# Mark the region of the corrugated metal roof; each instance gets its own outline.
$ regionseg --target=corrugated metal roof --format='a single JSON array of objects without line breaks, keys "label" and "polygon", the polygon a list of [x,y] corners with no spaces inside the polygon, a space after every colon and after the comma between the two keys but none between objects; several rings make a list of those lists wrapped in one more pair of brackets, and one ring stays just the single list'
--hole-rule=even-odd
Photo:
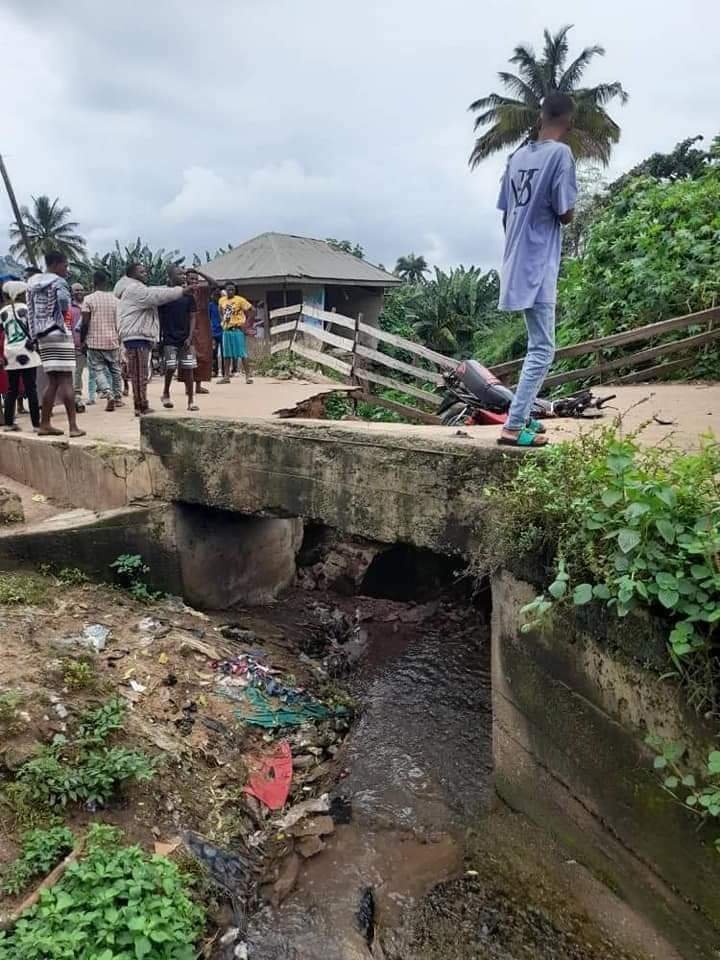
[{"label": "corrugated metal roof", "polygon": [[197,268],[200,273],[217,282],[236,281],[246,283],[300,281],[328,284],[386,287],[399,283],[398,278],[353,255],[335,250],[325,241],[275,233],[264,233],[242,244],[212,261]]}]

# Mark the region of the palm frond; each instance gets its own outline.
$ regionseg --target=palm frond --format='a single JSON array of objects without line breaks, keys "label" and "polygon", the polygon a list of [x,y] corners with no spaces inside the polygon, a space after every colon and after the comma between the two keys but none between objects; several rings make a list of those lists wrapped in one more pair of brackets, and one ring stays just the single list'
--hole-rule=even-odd
[{"label": "palm frond", "polygon": [[553,35],[546,28],[544,32],[544,56],[545,72],[548,89],[558,89],[558,75],[562,70],[567,57],[569,46],[567,36],[573,25],[566,25]]},{"label": "palm frond", "polygon": [[541,63],[536,58],[532,48],[519,45],[515,49],[509,63],[518,65],[519,71],[539,99],[547,93],[546,76]]},{"label": "palm frond", "polygon": [[540,106],[540,100],[533,89],[524,81],[512,73],[501,71],[498,75],[500,79],[508,90],[527,103]]},{"label": "palm frond", "polygon": [[628,102],[629,96],[623,87],[621,83],[617,82],[599,84],[594,87],[577,89],[574,93],[574,97],[577,103],[584,101],[590,101],[597,106],[604,106],[617,97],[623,105]]},{"label": "palm frond", "polygon": [[581,79],[585,71],[595,56],[604,56],[606,51],[601,45],[595,45],[584,48],[581,52],[564,72],[558,81],[557,90],[564,92],[569,92],[574,90]]}]

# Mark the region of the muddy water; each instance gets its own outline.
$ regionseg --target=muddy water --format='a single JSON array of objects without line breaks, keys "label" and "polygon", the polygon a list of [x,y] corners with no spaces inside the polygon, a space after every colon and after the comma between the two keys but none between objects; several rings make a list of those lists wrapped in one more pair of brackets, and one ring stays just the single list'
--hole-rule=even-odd
[{"label": "muddy water", "polygon": [[[251,956],[260,960],[348,960],[385,956],[385,942],[397,950],[406,920],[423,897],[438,883],[460,873],[463,865],[463,830],[487,809],[491,798],[491,718],[488,632],[479,612],[469,607],[451,621],[436,618],[431,626],[379,623],[370,625],[368,657],[351,684],[361,705],[361,716],[347,743],[344,764],[348,774],[335,791],[352,802],[352,821],[338,828],[327,851],[305,865],[297,890],[278,912],[267,908],[254,919],[249,939]],[[366,917],[363,924],[358,918],[363,900]]]}]

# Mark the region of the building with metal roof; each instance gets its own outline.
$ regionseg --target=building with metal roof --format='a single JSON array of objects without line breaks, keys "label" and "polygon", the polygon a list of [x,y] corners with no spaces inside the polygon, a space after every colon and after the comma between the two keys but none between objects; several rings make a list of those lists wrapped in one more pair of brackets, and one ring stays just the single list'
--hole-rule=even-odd
[{"label": "building with metal roof", "polygon": [[276,233],[263,233],[195,269],[210,281],[220,286],[233,282],[241,293],[256,306],[261,325],[271,310],[303,303],[327,311],[333,311],[354,319],[360,315],[367,324],[376,325],[382,307],[384,290],[401,282],[397,277],[355,256],[336,249],[328,243],[320,240]]},{"label": "building with metal roof", "polygon": [[240,245],[198,269],[205,276],[217,283],[235,282],[243,286],[285,283],[378,287],[383,288],[396,285],[400,282],[397,277],[353,255],[337,250],[326,242],[314,239],[276,233],[264,233]]}]

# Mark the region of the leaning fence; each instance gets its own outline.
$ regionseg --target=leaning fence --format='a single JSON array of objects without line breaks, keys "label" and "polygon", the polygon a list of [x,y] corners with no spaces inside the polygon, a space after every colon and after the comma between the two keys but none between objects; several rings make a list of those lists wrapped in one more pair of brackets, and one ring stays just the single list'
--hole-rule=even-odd
[{"label": "leaning fence", "polygon": [[[612,373],[612,383],[627,384],[635,382],[657,380],[688,365],[690,355],[720,337],[720,307],[713,307],[701,311],[631,329],[558,349],[555,356],[555,364],[574,358],[594,356],[596,363],[552,374],[545,380],[545,387],[549,388],[573,381],[587,381],[604,380]],[[508,383],[515,380],[524,360],[519,359],[493,366],[493,372]],[[607,354],[629,345],[658,341],[662,341],[644,349],[608,358]],[[674,339],[666,339],[666,335],[697,328],[690,336]],[[679,354],[680,358],[668,361],[663,358]],[[631,370],[623,375],[621,370]],[[662,363],[655,362],[662,357]]]},{"label": "leaning fence", "polygon": [[[436,387],[442,384],[441,370],[454,369],[459,362],[424,346],[366,323],[361,313],[356,319],[303,304],[272,310],[270,318],[271,353],[288,351],[329,370],[342,375],[346,382],[358,386],[356,396],[415,420],[430,423],[440,422],[435,414],[421,407],[416,407],[372,393],[372,385],[396,390],[432,408],[438,406],[438,395],[429,391],[428,386]],[[410,363],[376,349],[382,343],[408,354],[416,361]]]},{"label": "leaning fence", "polygon": [[[271,353],[288,351],[342,376],[345,382],[357,386],[356,396],[420,422],[437,423],[439,418],[429,409],[438,406],[438,395],[427,388],[442,385],[442,371],[456,368],[458,361],[422,345],[366,323],[361,313],[356,319],[302,303],[272,311],[270,315]],[[613,383],[626,384],[657,380],[688,365],[691,355],[720,337],[720,306],[559,348],[554,363],[562,366],[572,358],[593,358],[596,362],[551,374],[545,379],[545,387],[550,388],[574,381],[586,383],[606,380],[609,373]],[[492,373],[510,385],[516,381],[523,358],[495,365]],[[424,405],[417,408],[371,391],[373,386],[399,391]],[[377,349],[381,343],[410,355],[411,363]],[[616,356],[608,356],[630,345],[644,343],[653,345]],[[677,338],[679,331],[688,331],[690,335]]]}]

